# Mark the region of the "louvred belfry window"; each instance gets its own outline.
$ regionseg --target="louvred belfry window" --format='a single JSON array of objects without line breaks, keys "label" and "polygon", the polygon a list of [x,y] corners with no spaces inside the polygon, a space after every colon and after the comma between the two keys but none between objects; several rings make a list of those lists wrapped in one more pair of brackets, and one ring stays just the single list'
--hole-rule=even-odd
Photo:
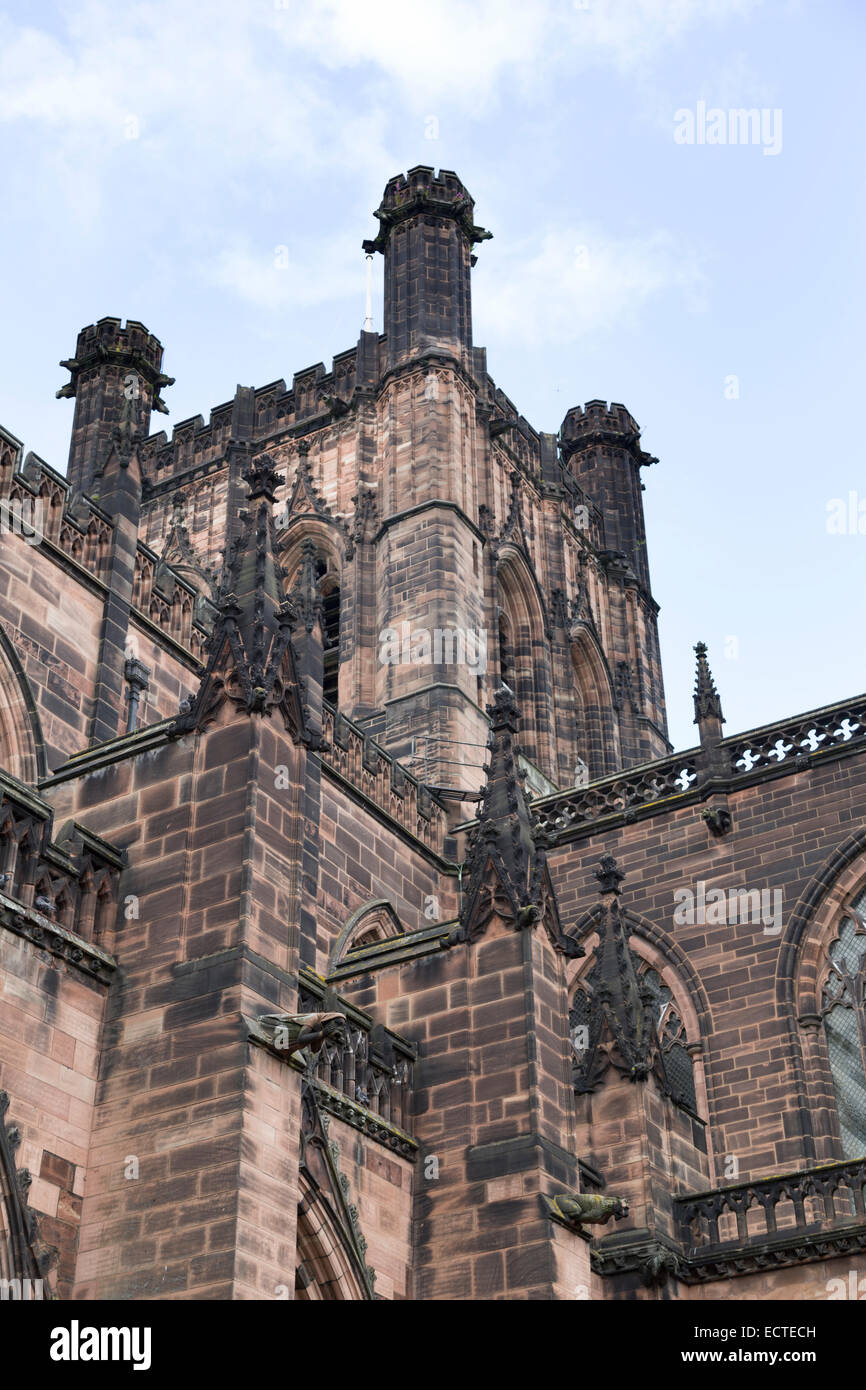
[{"label": "louvred belfry window", "polygon": [[842,922],[836,939],[831,943],[827,955],[827,967],[822,990],[821,1005],[834,1084],[844,1154],[846,1158],[858,1158],[866,1154],[866,919],[866,894],[863,894]]},{"label": "louvred belfry window", "polygon": [[[327,557],[321,549],[315,556],[313,581],[321,602],[321,617],[323,640],[323,700],[337,708],[339,693],[339,676],[341,593],[338,575],[330,565]],[[290,594],[296,593],[298,585],[302,582],[303,566],[299,565],[293,572],[288,588]]]},{"label": "louvred belfry window", "polygon": [[338,702],[340,630],[340,588],[335,575],[328,572],[326,559],[320,558],[317,567],[320,591],[323,597],[324,665],[323,698],[336,707]]}]

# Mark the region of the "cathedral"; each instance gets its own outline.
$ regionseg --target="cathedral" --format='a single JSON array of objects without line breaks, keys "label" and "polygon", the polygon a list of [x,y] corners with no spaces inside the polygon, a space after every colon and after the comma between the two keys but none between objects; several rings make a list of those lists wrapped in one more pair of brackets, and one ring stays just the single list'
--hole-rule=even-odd
[{"label": "cathedral", "polygon": [[238,387],[233,398],[166,431],[152,429],[170,385],[159,340],[139,322],[106,317],[80,331],[58,396],[75,401],[66,474],[0,428],[0,1297],[71,1300],[824,1300],[866,1296],[866,695],[730,734],[705,645],[696,643],[694,747],[671,748],[641,495],[651,457],[626,406],[597,399],[570,408],[556,433],[535,429],[493,379],[472,333],[471,270],[488,237],[457,174],[420,166],[389,180],[363,250],[384,259],[383,329],[285,381]]}]

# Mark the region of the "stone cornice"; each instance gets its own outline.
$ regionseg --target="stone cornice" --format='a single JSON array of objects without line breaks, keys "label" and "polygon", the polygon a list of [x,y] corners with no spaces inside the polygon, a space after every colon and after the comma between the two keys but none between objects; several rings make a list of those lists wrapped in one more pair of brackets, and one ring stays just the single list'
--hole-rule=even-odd
[{"label": "stone cornice", "polygon": [[454,512],[470,530],[482,545],[486,544],[488,538],[457,503],[447,499],[432,499],[389,516],[381,524],[377,533],[373,538],[373,543],[377,544],[390,528],[400,522],[419,515],[427,511],[435,510],[440,511],[445,510]]},{"label": "stone cornice", "polygon": [[419,1151],[419,1144],[407,1133],[321,1081],[317,1079],[314,1084],[321,1107],[328,1113],[404,1158],[414,1161]]},{"label": "stone cornice", "polygon": [[425,367],[428,371],[438,366],[451,370],[476,397],[477,406],[480,410],[483,404],[478,399],[481,389],[481,384],[459,359],[445,348],[422,348],[407,361],[401,362],[389,368],[380,378],[376,388],[376,398],[377,402],[392,383],[403,378],[417,374]]},{"label": "stone cornice", "polygon": [[7,798],[23,808],[36,819],[47,821],[52,813],[52,808],[38,793],[4,771],[0,770],[0,796]]},{"label": "stone cornice", "polygon": [[92,943],[88,942],[31,907],[26,906],[0,892],[0,925],[27,939],[38,949],[47,951],[93,979],[107,985],[117,967],[117,959]]},{"label": "stone cornice", "polygon": [[779,1268],[807,1264],[840,1256],[857,1254],[866,1250],[866,1222],[833,1231],[804,1233],[793,1231],[772,1241],[760,1242],[748,1247],[733,1247],[730,1251],[713,1253],[704,1258],[694,1255],[682,1259],[677,1277],[686,1284],[706,1283],[716,1280],[729,1279]]},{"label": "stone cornice", "polygon": [[56,784],[97,771],[114,763],[150,751],[169,742],[169,733],[173,721],[169,718],[131,733],[126,734],[75,754],[39,784],[41,789],[47,789]]},{"label": "stone cornice", "polygon": [[358,948],[347,953],[328,977],[328,983],[359,977],[377,970],[395,966],[432,954],[437,954],[451,944],[448,939],[457,925],[456,919],[448,922],[439,922],[425,928]]}]

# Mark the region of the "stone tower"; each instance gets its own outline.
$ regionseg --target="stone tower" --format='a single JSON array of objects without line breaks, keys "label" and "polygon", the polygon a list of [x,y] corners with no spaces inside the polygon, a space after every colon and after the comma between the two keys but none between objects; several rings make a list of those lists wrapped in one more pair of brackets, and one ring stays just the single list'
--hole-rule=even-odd
[{"label": "stone tower", "polygon": [[71,438],[67,476],[72,489],[92,491],[91,485],[105,463],[116,431],[130,427],[146,438],[152,411],[168,413],[159,393],[163,387],[173,384],[173,379],[161,373],[163,348],[157,339],[140,323],[130,320],[124,326],[119,319],[106,317],[79,332],[74,357],[60,363],[71,372],[71,380],[56,393],[59,398],[75,398],[76,405]]},{"label": "stone tower", "polygon": [[474,244],[490,235],[474,223],[472,198],[454,173],[419,167],[389,182],[377,215],[381,232],[363,248],[385,254],[384,312],[385,340],[377,395],[379,518],[376,558],[379,626],[382,646],[375,685],[377,707],[386,711],[385,740],[399,754],[419,746],[425,758],[425,774],[441,786],[477,786],[477,776],[463,764],[477,764],[487,729],[478,702],[489,646],[489,620],[480,583],[480,551],[484,542],[478,523],[486,461],[473,354],[470,276]]},{"label": "stone tower", "polygon": [[103,319],[80,334],[66,394],[76,400],[66,479],[0,427],[1,516],[41,515],[38,528],[6,527],[0,550],[0,1273],[49,1283],[62,1299],[663,1299],[817,1297],[860,1276],[866,1256],[866,780],[866,696],[730,737],[703,642],[696,645],[695,748],[670,751],[640,483],[649,458],[626,407],[595,400],[568,410],[559,434],[535,429],[492,378],[471,330],[471,266],[484,233],[457,175],[420,166],[388,182],[368,252],[385,255],[384,329],[285,380],[238,388],[231,400],[148,437],[164,377],[161,344],[137,322]]},{"label": "stone tower", "polygon": [[[376,214],[380,231],[363,249],[385,257],[383,334],[363,331],[355,347],[335,356],[330,372],[321,363],[261,388],[239,387],[233,400],[175,426],[172,439],[156,433],[142,446],[142,539],[162,558],[178,565],[198,593],[198,608],[212,602],[226,542],[236,536],[245,494],[243,472],[257,452],[267,449],[287,481],[277,500],[280,549],[290,588],[299,582],[304,542],[316,546],[311,560],[326,612],[324,697],[434,789],[478,795],[488,726],[485,710],[502,682],[513,690],[521,715],[521,761],[536,793],[565,787],[668,751],[655,603],[650,590],[639,471],[653,459],[641,450],[638,427],[624,407],[595,402],[569,411],[559,436],[534,429],[487,373],[486,352],[473,344],[470,286],[476,248],[491,236],[476,223],[473,199],[455,173],[419,166],[389,181]],[[78,401],[73,436],[75,467],[89,442]],[[81,343],[71,383],[80,394],[86,354]]]}]

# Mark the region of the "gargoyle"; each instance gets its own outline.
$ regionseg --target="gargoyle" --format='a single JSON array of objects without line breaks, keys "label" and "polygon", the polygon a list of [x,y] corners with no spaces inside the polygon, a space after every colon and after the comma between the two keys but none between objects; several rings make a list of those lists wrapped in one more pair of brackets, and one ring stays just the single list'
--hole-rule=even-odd
[{"label": "gargoyle", "polygon": [[642,1265],[640,1270],[642,1282],[648,1287],[657,1287],[663,1285],[671,1275],[676,1275],[680,1267],[680,1261],[674,1252],[661,1246],[656,1246],[647,1256]]},{"label": "gargoyle", "polygon": [[544,1197],[549,1214],[560,1219],[567,1225],[576,1230],[587,1224],[606,1224],[612,1216],[617,1221],[628,1215],[629,1208],[628,1199],[592,1194],[558,1194],[552,1197]]},{"label": "gargoyle", "polygon": [[349,412],[350,408],[348,403],[335,395],[323,392],[319,392],[318,399],[334,416],[338,418]]},{"label": "gargoyle", "polygon": [[287,1013],[278,1013],[260,1016],[258,1022],[264,1029],[273,1034],[274,1046],[289,1057],[307,1047],[311,1053],[318,1053],[325,1041],[344,1042],[346,1033],[346,1017],[340,1013],[330,1012],[292,1015]]},{"label": "gargoyle", "polygon": [[723,836],[731,830],[733,822],[731,813],[725,808],[703,809],[701,816],[714,836],[719,837]]}]

